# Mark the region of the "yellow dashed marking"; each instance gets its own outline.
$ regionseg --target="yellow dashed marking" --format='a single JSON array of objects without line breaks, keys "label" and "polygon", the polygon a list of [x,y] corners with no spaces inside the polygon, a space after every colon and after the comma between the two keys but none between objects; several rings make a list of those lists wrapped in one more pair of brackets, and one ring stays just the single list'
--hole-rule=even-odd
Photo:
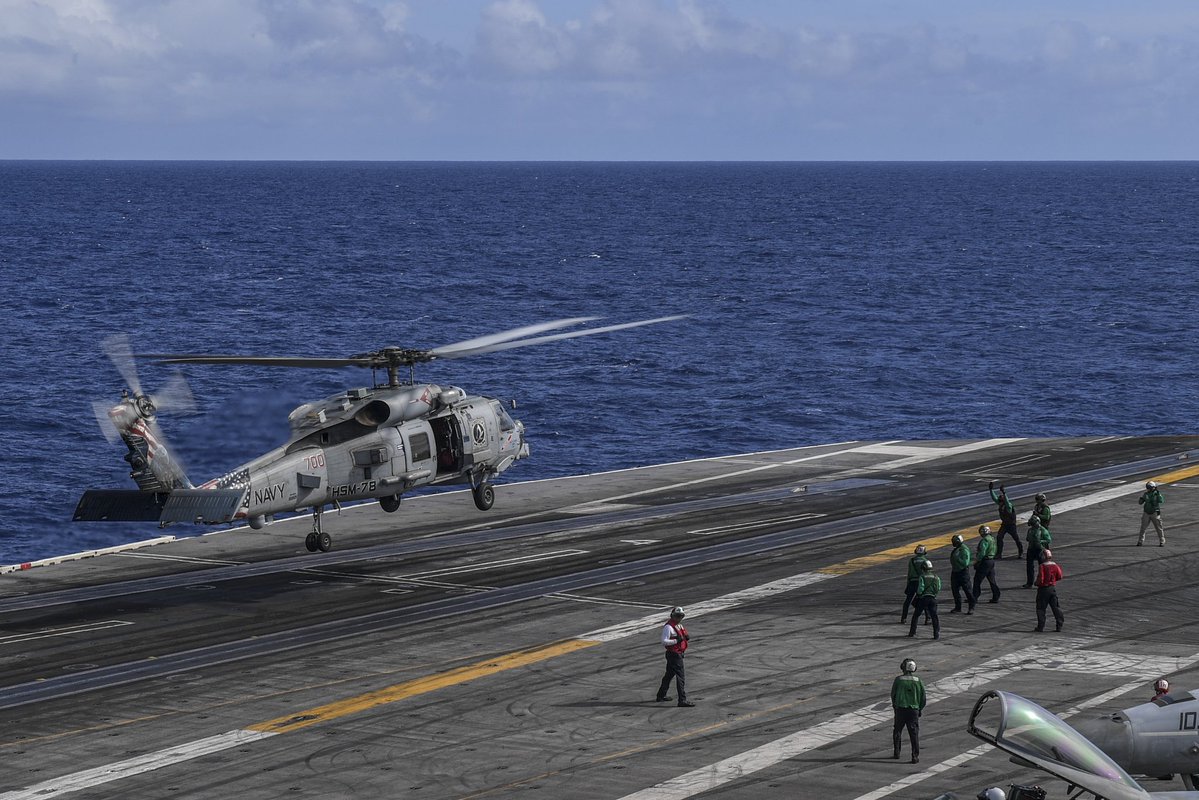
[{"label": "yellow dashed marking", "polygon": [[249,726],[248,730],[269,733],[285,733],[451,686],[465,683],[483,677],[598,645],[600,641],[572,639],[505,655],[445,672],[419,678],[382,689],[337,701],[265,722]]},{"label": "yellow dashed marking", "polygon": [[[872,554],[836,564],[820,568],[816,572],[832,575],[845,575],[912,555],[916,546],[922,544],[931,552],[951,545],[951,540],[954,535],[960,535],[967,539],[977,535],[977,525],[948,532]],[[999,520],[983,522],[994,530],[998,530]]]},{"label": "yellow dashed marking", "polygon": [[1157,476],[1151,479],[1158,483],[1172,483],[1199,475],[1199,464]]}]

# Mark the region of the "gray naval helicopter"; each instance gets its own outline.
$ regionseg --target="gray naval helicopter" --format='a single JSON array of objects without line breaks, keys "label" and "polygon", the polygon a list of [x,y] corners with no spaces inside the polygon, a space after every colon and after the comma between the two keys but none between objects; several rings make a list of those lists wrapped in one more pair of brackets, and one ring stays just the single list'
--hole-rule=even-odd
[{"label": "gray naval helicopter", "polygon": [[[127,337],[110,337],[102,345],[128,385],[118,404],[96,403],[96,417],[111,442],[123,441],[136,490],[88,489],[73,512],[75,521],[145,521],[219,524],[245,519],[252,529],[260,529],[278,514],[311,508],[314,525],[305,542],[308,551],[330,551],[333,538],[321,528],[324,506],[374,498],[387,513],[399,510],[403,493],[428,485],[470,484],[475,505],[485,512],[495,503],[494,478],[530,453],[523,424],[509,415],[499,400],[468,394],[459,387],[414,382],[415,364],[461,358],[681,319],[673,316],[551,334],[546,332],[580,325],[598,318],[578,317],[540,323],[430,349],[385,348],[344,358],[318,358],[193,354],[133,354]],[[375,379],[371,388],[356,388],[296,407],[289,415],[290,437],[285,444],[199,486],[194,485],[168,446],[155,418],[161,408],[187,409],[192,397],[180,377],[155,394],[143,393],[136,367],[137,357],[164,364],[246,365],[328,369],[350,367],[369,367]],[[400,382],[400,368],[408,368],[408,382]],[[379,372],[386,373],[386,383],[378,382]]]}]

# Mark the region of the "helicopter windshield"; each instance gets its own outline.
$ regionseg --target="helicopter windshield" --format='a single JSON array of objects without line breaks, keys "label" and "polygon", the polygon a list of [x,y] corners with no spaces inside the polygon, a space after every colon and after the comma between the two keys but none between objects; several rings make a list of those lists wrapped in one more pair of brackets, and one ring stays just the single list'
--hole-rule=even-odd
[{"label": "helicopter windshield", "polygon": [[968,729],[971,734],[1039,767],[1102,797],[1112,800],[1139,800],[1150,797],[1127,773],[1100,749],[1056,715],[1021,696],[1006,692],[992,691],[982,696],[974,708]]},{"label": "helicopter windshield", "polygon": [[496,402],[493,406],[496,412],[499,426],[501,431],[510,431],[516,429],[516,424],[500,403]]}]

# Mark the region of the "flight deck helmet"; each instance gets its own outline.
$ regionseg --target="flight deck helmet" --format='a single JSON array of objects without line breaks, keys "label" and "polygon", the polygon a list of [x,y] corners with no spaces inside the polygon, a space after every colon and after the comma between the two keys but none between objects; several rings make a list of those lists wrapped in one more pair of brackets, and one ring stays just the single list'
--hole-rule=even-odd
[{"label": "flight deck helmet", "polygon": [[978,532],[980,536],[985,536],[991,533],[990,527],[986,525],[979,526]]},{"label": "flight deck helmet", "polygon": [[925,546],[923,544],[916,546],[914,553],[918,556],[924,556],[927,551]]},{"label": "flight deck helmet", "polygon": [[1031,527],[1041,527],[1042,522],[1039,516],[1034,514],[1029,517],[1028,524]]},{"label": "flight deck helmet", "polygon": [[1151,480],[1146,483],[1146,487],[1149,491],[1157,488],[1157,483]]},{"label": "flight deck helmet", "polygon": [[684,608],[677,606],[671,609],[670,615],[672,619],[676,619],[681,620],[685,615]]},{"label": "flight deck helmet", "polygon": [[932,561],[925,559],[921,565],[921,569],[926,572],[930,572],[934,569]]},{"label": "flight deck helmet", "polygon": [[904,658],[901,663],[901,671],[905,674],[914,674],[917,670],[917,665],[913,658]]},{"label": "flight deck helmet", "polygon": [[955,534],[951,540],[951,544],[955,547],[962,545],[964,541],[962,536]]},{"label": "flight deck helmet", "polygon": [[1035,497],[1035,502],[1042,503],[1046,501],[1046,495],[1042,493],[1038,493]]},{"label": "flight deck helmet", "polygon": [[1006,794],[1000,787],[991,787],[981,792],[976,796],[976,800],[1006,800]]},{"label": "flight deck helmet", "polygon": [[1041,552],[1041,561],[1048,561],[1052,560],[1053,556],[1051,550],[1048,548],[1043,548]]},{"label": "flight deck helmet", "polygon": [[1157,680],[1154,684],[1155,693],[1163,694],[1169,692],[1169,682],[1163,678]]}]

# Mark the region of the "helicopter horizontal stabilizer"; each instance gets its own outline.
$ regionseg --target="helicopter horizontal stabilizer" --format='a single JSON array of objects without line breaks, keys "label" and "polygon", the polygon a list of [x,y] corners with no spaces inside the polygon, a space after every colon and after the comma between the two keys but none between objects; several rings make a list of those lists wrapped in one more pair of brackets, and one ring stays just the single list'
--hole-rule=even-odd
[{"label": "helicopter horizontal stabilizer", "polygon": [[132,490],[116,490],[94,489],[86,491],[79,501],[73,517],[74,521],[175,522],[197,522],[215,524],[232,521],[240,508],[245,494],[244,489],[219,489],[213,490],[179,489],[169,493]]}]

